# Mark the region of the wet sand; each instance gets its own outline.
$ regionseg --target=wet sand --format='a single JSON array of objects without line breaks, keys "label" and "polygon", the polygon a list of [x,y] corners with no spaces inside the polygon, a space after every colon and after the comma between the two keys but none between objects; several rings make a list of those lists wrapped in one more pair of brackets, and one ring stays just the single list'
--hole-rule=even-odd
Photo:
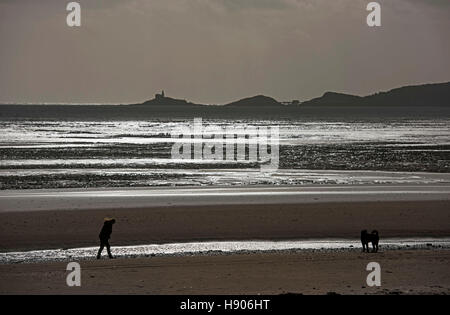
[{"label": "wet sand", "polygon": [[[399,184],[315,185],[257,186],[242,186],[196,187],[106,188],[80,189],[42,189],[20,190],[0,190],[0,213],[5,212],[56,210],[126,209],[135,208],[208,206],[212,209],[226,205],[244,206],[249,205],[267,205],[302,204],[357,202],[378,202],[401,201],[407,202],[426,201],[450,201],[450,187],[448,174],[413,173],[409,175],[418,178],[423,175],[422,181],[431,181],[427,184]],[[364,176],[370,177],[381,173],[375,171],[373,175],[365,171]],[[355,173],[346,172],[345,176],[354,177]],[[399,179],[405,179],[407,175],[403,172]],[[340,176],[345,175],[337,171]]]},{"label": "wet sand", "polygon": [[109,216],[115,217],[117,222],[114,227],[111,241],[112,245],[133,245],[214,240],[256,240],[307,239],[336,238],[358,239],[361,228],[379,230],[382,238],[405,237],[450,237],[450,201],[443,201],[379,202],[356,202],[288,204],[238,205],[188,206],[105,209],[54,211],[36,211],[0,212],[0,251],[6,251],[57,248],[66,248],[96,246],[104,217]]},{"label": "wet sand", "polygon": [[[307,294],[450,294],[450,250],[396,250],[373,254],[361,253],[356,251],[237,254],[230,255],[208,256],[157,257],[137,259],[119,259],[81,262],[81,287],[67,287],[66,282],[66,263],[0,265],[0,294],[198,294],[284,294],[288,293]],[[368,287],[366,283],[367,272],[366,267],[371,260],[381,264],[381,287]]]}]

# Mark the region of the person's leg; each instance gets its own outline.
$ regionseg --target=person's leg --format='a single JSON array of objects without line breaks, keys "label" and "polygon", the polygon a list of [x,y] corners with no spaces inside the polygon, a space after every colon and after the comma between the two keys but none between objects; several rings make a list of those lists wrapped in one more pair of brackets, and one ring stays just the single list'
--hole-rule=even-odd
[{"label": "person's leg", "polygon": [[107,241],[105,245],[106,245],[107,251],[109,258],[113,258],[112,254],[111,254],[109,241]]},{"label": "person's leg", "polygon": [[101,241],[100,247],[98,251],[97,258],[98,259],[100,259],[102,251],[103,251],[104,247],[104,243]]}]

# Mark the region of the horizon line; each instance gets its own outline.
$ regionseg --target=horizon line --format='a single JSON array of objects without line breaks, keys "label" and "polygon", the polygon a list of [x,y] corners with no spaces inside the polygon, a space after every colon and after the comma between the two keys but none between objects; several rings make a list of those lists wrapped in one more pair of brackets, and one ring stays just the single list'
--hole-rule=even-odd
[{"label": "horizon line", "polygon": [[[298,99],[294,99],[289,101],[281,101],[271,96],[266,95],[262,94],[257,94],[252,96],[248,96],[223,104],[204,104],[194,103],[185,99],[174,98],[169,96],[164,96],[165,98],[169,98],[179,100],[184,100],[189,103],[193,105],[208,106],[225,106],[234,102],[258,96],[262,96],[269,97],[275,100],[280,103],[292,102],[297,100],[301,103],[309,101],[318,98],[323,97],[327,93],[334,93],[361,97],[365,97],[378,94],[379,93],[383,93],[402,88],[422,86],[431,85],[446,84],[450,83],[450,79],[449,81],[428,83],[421,83],[415,84],[403,85],[386,90],[378,91],[370,94],[364,95],[360,95],[340,92],[336,92],[331,90],[324,91],[321,95],[302,101]],[[155,96],[154,98],[148,99],[135,103],[100,102],[4,102],[0,101],[0,105],[68,105],[77,106],[75,105],[84,106],[90,105],[101,106],[114,106],[135,105],[139,105],[151,100],[155,100]],[[154,97],[156,94],[160,94],[155,92]]]}]

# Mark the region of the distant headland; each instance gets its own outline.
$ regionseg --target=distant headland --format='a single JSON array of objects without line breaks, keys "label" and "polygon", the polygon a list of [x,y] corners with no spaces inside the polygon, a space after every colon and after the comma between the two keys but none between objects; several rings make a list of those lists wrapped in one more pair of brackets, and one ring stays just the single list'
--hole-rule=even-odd
[{"label": "distant headland", "polygon": [[249,97],[223,105],[215,105],[197,104],[181,99],[172,98],[164,91],[155,95],[153,99],[136,104],[98,105],[90,104],[76,105],[65,104],[58,105],[10,104],[0,105],[0,120],[95,120],[114,120],[183,119],[197,117],[216,119],[305,119],[314,120],[321,119],[344,120],[349,119],[366,120],[396,118],[420,119],[427,118],[437,119],[450,118],[450,82],[445,83],[400,87],[386,92],[381,92],[366,96],[358,96],[333,92],[326,92],[320,97],[303,102],[297,101],[281,102],[267,96],[261,95]]},{"label": "distant headland", "polygon": [[[302,102],[295,100],[288,102],[280,102],[269,96],[260,95],[249,97],[223,105],[208,105],[212,106],[243,107],[263,107],[302,106],[403,106],[450,106],[450,81],[445,83],[429,84],[401,87],[385,92],[380,92],[366,96],[358,96],[334,92],[326,92],[320,97]],[[175,106],[208,106],[205,104],[197,104],[181,99],[177,99],[166,96],[164,90],[161,93],[155,94],[155,97],[142,103],[132,105]]]}]

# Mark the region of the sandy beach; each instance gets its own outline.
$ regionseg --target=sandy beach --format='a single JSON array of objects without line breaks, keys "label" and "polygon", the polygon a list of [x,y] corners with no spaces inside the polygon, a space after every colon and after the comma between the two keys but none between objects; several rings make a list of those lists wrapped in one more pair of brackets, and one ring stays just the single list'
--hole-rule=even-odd
[{"label": "sandy beach", "polygon": [[[0,265],[0,294],[284,294],[288,293],[309,294],[450,294],[450,278],[449,267],[450,251],[446,250],[440,251],[400,250],[368,254],[363,254],[357,251],[349,252],[332,252],[272,253],[232,255],[172,257],[156,257],[141,259],[122,259],[81,262],[81,287],[68,287],[65,282],[67,274],[66,263],[57,263]],[[367,272],[366,267],[370,261],[378,261],[381,266],[381,287],[368,287],[366,283]]]},{"label": "sandy beach", "polygon": [[[358,239],[361,228],[380,230],[381,239],[400,237],[450,237],[450,203],[448,199],[447,186],[427,187],[412,186],[395,189],[391,187],[374,189],[349,187],[345,188],[317,188],[317,193],[294,193],[290,190],[284,195],[280,191],[272,196],[261,189],[261,194],[242,194],[240,204],[235,204],[232,193],[212,203],[202,193],[186,192],[191,202],[200,204],[184,206],[164,204],[164,199],[177,201],[166,191],[167,196],[145,194],[139,198],[132,194],[108,192],[108,202],[117,202],[117,207],[101,208],[103,199],[95,196],[95,190],[86,195],[80,194],[59,210],[43,210],[44,205],[57,201],[57,193],[40,191],[41,198],[21,199],[18,193],[2,192],[4,202],[0,214],[0,252],[97,246],[99,233],[104,217],[111,216],[117,220],[111,239],[111,246],[130,245],[217,240],[247,240]],[[395,294],[399,293],[448,294],[450,289],[449,266],[450,251],[436,248],[428,250],[388,250],[375,254],[363,254],[357,249],[346,251],[265,252],[219,255],[171,256],[93,261],[82,261],[83,286],[72,290],[65,285],[66,262],[0,265],[0,293],[92,293],[211,294],[280,294],[285,293],[322,294],[333,292],[344,294]],[[383,267],[384,285],[377,289],[365,287],[366,266],[369,261],[379,261]],[[137,206],[131,201],[148,202],[148,207]],[[79,207],[88,201],[96,207]],[[14,211],[6,207],[23,204]],[[160,203],[150,202],[157,197]],[[391,191],[385,194],[382,189]]]},{"label": "sandy beach", "polygon": [[244,240],[317,239],[324,238],[357,239],[362,229],[378,229],[384,238],[403,237],[441,237],[450,236],[450,186],[340,186],[316,187],[216,189],[141,189],[66,191],[4,191],[0,193],[0,251],[97,246],[98,236],[104,217],[113,217],[117,220],[112,237],[111,245],[128,245],[215,240]]},{"label": "sandy beach", "polygon": [[117,220],[111,240],[111,245],[136,245],[143,244],[211,240],[278,239],[339,238],[358,238],[361,228],[378,229],[383,237],[442,237],[450,235],[450,221],[449,202],[445,201],[424,202],[322,203],[298,205],[270,205],[169,207],[92,210],[13,212],[0,214],[0,245],[1,251],[97,246],[99,233],[104,217],[113,215]]}]

